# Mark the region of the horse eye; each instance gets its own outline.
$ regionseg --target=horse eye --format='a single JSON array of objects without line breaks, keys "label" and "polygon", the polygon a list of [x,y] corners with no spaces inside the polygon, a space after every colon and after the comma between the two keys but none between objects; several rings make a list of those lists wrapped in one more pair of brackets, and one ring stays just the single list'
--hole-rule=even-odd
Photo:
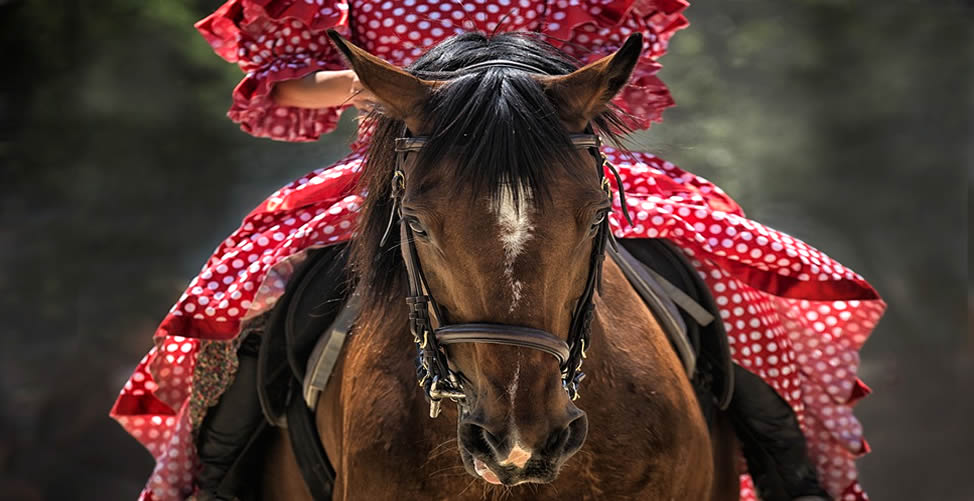
[{"label": "horse eye", "polygon": [[592,223],[592,227],[593,229],[602,224],[607,216],[608,212],[607,210],[603,210],[598,212],[595,218]]},{"label": "horse eye", "polygon": [[422,226],[417,219],[410,217],[405,220],[409,226],[411,230],[415,235],[424,237],[428,235],[425,230]]}]

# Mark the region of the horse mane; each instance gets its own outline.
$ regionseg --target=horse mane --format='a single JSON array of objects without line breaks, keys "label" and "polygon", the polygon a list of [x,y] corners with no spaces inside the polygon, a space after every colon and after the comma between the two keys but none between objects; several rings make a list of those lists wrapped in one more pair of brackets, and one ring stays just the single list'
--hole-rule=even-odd
[{"label": "horse mane", "polygon": [[[412,182],[421,182],[424,174],[448,158],[462,159],[445,182],[451,182],[454,193],[468,187],[496,202],[504,186],[510,187],[516,203],[519,195],[529,192],[538,209],[542,209],[550,198],[549,181],[558,175],[583,176],[585,171],[566,168],[575,164],[574,148],[554,106],[539,83],[528,72],[508,67],[492,67],[466,74],[456,72],[473,64],[500,59],[527,64],[552,75],[568,74],[582,66],[578,62],[533,34],[525,33],[462,33],[443,41],[406,68],[411,74],[427,80],[450,80],[434,92],[421,111],[434,132],[420,153]],[[394,140],[406,132],[405,124],[374,111],[363,122],[362,127],[372,132],[372,139],[366,154],[359,189],[367,194],[360,216],[358,232],[351,245],[350,263],[364,309],[384,325],[388,321],[403,322],[405,287],[403,265],[396,231],[384,247],[380,244],[393,208],[390,183],[396,159]],[[611,108],[591,122],[594,131],[618,145],[617,138],[628,131],[619,111]]]}]

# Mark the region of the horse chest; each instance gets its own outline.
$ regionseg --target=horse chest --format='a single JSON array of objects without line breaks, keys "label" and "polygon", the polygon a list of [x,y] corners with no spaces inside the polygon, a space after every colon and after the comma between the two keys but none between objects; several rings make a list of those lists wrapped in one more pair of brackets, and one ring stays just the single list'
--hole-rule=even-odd
[{"label": "horse chest", "polygon": [[687,419],[695,404],[679,380],[677,362],[658,364],[675,367],[669,374],[654,372],[651,379],[642,365],[648,348],[637,344],[619,352],[610,342],[592,352],[587,363],[590,390],[578,401],[590,419],[590,434],[582,450],[570,460],[552,485],[529,484],[510,488],[494,486],[470,475],[463,466],[457,447],[457,414],[454,404],[446,404],[439,419],[428,418],[428,404],[416,385],[413,362],[403,355],[411,347],[408,338],[367,333],[351,336],[321,405],[330,418],[319,418],[323,441],[339,475],[335,499],[448,499],[452,500],[511,499],[564,499],[564,492],[578,499],[636,498],[665,499],[675,493],[684,492],[692,482],[686,477],[687,464],[695,465],[697,474],[708,474],[706,434],[685,426],[686,422],[696,423],[700,417]]}]

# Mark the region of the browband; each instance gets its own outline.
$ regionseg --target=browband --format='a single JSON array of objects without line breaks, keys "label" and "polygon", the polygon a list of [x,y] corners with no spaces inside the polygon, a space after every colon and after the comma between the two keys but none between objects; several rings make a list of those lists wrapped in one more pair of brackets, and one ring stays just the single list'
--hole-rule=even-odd
[{"label": "browband", "polygon": [[467,74],[479,69],[497,67],[516,69],[538,74],[546,75],[550,75],[550,73],[528,64],[504,59],[496,59],[474,64],[453,72],[456,74]]},{"label": "browband", "polygon": [[[395,139],[395,151],[400,153],[420,151],[428,142],[428,138],[424,136],[418,137],[403,137]],[[571,134],[570,139],[573,145],[578,149],[597,148],[601,148],[601,139],[598,135],[592,134]]]}]

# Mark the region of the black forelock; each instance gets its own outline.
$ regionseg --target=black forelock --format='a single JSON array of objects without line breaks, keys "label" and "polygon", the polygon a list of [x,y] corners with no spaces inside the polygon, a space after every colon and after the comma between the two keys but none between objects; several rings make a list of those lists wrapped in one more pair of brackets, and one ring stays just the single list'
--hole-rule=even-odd
[{"label": "black forelock", "polygon": [[[492,66],[453,78],[433,94],[423,110],[432,134],[420,155],[417,165],[418,174],[442,164],[449,157],[453,160],[454,170],[448,178],[455,194],[465,187],[496,200],[501,187],[510,186],[512,194],[531,193],[538,203],[549,199],[549,177],[572,164],[572,144],[555,108],[531,73],[521,69],[502,66]],[[522,35],[504,34],[489,39],[481,34],[470,33],[450,39],[408,69],[427,79],[442,77],[445,73],[490,60],[508,60],[529,65],[548,75],[568,74],[576,66],[544,45],[534,42]]]},{"label": "black forelock", "polygon": [[426,80],[446,80],[450,82],[437,90],[421,110],[432,133],[420,155],[416,171],[418,176],[451,158],[455,167],[448,179],[455,194],[466,188],[496,201],[501,188],[509,185],[516,199],[522,193],[531,193],[540,209],[550,197],[551,176],[559,174],[582,175],[583,171],[566,168],[573,165],[573,146],[558,113],[532,72],[499,65],[464,74],[464,69],[477,64],[496,60],[511,61],[535,68],[545,75],[565,75],[579,68],[579,63],[543,40],[534,33],[503,33],[490,36],[480,33],[463,33],[447,39],[429,51],[406,69],[413,74]]}]

